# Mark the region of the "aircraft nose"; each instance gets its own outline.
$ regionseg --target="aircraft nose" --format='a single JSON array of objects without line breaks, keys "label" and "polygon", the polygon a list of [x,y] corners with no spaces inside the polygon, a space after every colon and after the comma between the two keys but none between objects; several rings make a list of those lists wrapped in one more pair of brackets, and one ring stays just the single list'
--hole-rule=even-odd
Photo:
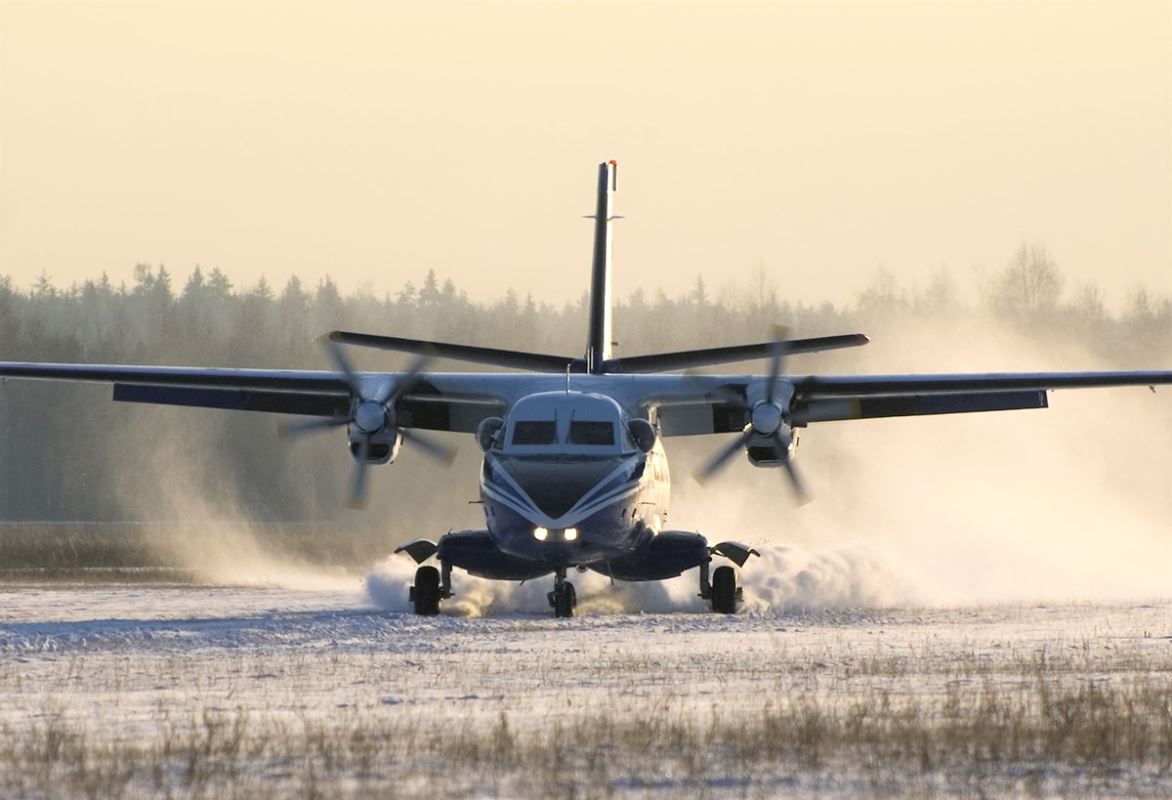
[{"label": "aircraft nose", "polygon": [[550,519],[558,519],[574,508],[585,495],[593,490],[606,475],[611,466],[606,463],[529,463],[518,461],[507,464],[508,473],[539,510]]}]

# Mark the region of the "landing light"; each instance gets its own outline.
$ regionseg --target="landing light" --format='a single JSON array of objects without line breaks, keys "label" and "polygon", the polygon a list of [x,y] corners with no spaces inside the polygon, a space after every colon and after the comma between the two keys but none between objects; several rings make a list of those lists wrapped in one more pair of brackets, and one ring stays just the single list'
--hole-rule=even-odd
[{"label": "landing light", "polygon": [[564,537],[566,541],[575,541],[578,537],[578,532],[576,528],[571,527],[565,529],[564,533]]},{"label": "landing light", "polygon": [[545,527],[538,526],[534,528],[533,534],[535,538],[539,541],[544,541],[547,539],[549,532]]}]

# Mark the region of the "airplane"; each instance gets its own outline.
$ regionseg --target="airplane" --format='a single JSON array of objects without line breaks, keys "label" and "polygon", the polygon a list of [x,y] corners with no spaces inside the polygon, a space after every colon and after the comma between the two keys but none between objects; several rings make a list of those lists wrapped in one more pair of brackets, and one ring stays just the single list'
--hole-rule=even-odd
[{"label": "airplane", "polygon": [[[699,595],[716,613],[735,614],[743,598],[735,569],[728,564],[710,567],[718,556],[741,568],[757,551],[738,541],[711,543],[699,533],[666,528],[670,480],[664,438],[722,433],[730,438],[696,473],[697,480],[711,478],[741,452],[754,467],[779,469],[800,502],[809,497],[794,461],[799,431],[815,423],[841,420],[1048,408],[1048,391],[1056,389],[1172,384],[1172,371],[1062,372],[880,375],[793,375],[784,370],[788,356],[868,344],[863,333],[792,340],[779,330],[769,342],[617,358],[612,349],[612,232],[618,163],[609,160],[598,165],[586,351],[581,358],[333,330],[321,339],[336,370],[318,371],[0,362],[0,378],[112,383],[113,401],[266,412],[301,418],[278,426],[286,436],[344,427],[354,468],[348,504],[359,509],[366,504],[369,466],[393,463],[404,443],[450,464],[452,450],[422,431],[471,433],[483,453],[478,489],[486,523],[482,529],[451,531],[435,539],[417,538],[397,548],[419,564],[408,597],[416,614],[433,615],[454,593],[452,569],[491,579],[522,582],[554,575],[548,601],[556,617],[572,617],[578,600],[568,572],[593,570],[615,581],[659,581],[698,569]],[[404,352],[416,357],[405,372],[355,372],[344,345]],[[691,374],[694,368],[768,358],[767,374]],[[521,371],[432,373],[425,368],[437,357]]]}]

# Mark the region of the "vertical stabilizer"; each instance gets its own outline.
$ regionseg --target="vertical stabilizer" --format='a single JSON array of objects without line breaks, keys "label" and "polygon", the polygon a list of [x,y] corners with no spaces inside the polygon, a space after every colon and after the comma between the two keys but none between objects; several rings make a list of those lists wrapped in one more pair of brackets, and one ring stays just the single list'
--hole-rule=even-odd
[{"label": "vertical stabilizer", "polygon": [[601,372],[605,361],[612,357],[612,292],[611,285],[612,235],[612,221],[617,218],[612,207],[613,196],[617,186],[617,163],[613,160],[599,164],[594,233],[588,340],[586,356],[587,371],[593,373]]}]

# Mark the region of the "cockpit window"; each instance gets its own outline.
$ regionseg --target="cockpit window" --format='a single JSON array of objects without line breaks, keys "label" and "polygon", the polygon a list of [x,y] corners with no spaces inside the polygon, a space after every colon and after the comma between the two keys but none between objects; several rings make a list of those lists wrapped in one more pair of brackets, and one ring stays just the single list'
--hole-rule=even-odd
[{"label": "cockpit window", "polygon": [[614,424],[609,421],[581,421],[575,420],[570,423],[569,438],[570,444],[589,445],[614,445]]},{"label": "cockpit window", "polygon": [[552,421],[517,421],[514,425],[512,445],[539,445],[554,444],[556,437],[556,423]]}]

